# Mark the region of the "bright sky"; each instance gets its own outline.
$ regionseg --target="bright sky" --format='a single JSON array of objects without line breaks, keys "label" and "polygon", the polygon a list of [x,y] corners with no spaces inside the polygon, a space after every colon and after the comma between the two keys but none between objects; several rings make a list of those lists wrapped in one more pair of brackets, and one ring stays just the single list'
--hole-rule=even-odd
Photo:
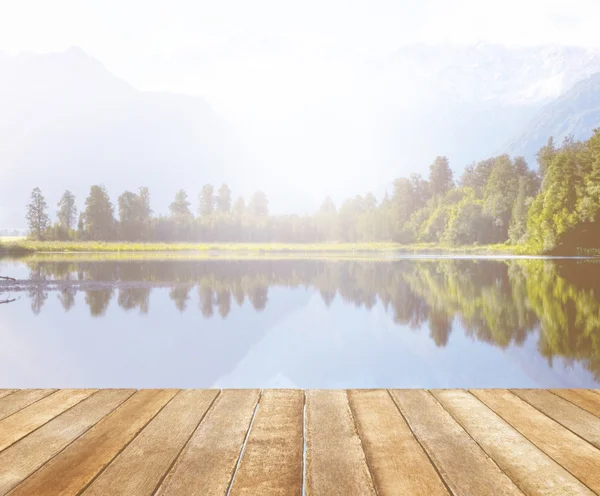
[{"label": "bright sky", "polygon": [[[347,120],[339,110],[364,88],[356,63],[377,61],[392,54],[403,45],[417,42],[494,43],[513,45],[559,44],[600,48],[600,0],[300,0],[51,0],[0,0],[0,50],[14,55],[22,51],[51,52],[77,46],[98,59],[113,73],[139,89],[172,91],[204,96],[223,118],[234,123],[246,142],[259,149],[262,161],[274,164],[296,160],[295,167],[302,167],[319,155],[324,161],[353,162],[359,169],[372,160],[376,144],[368,146],[360,153],[349,148],[347,157],[338,154],[350,136],[342,125],[356,126],[355,135],[365,135],[370,131],[359,129],[361,122],[339,122],[339,137],[331,131],[331,120],[325,123],[328,143],[321,143],[313,128],[320,123],[301,118],[310,106],[319,106],[319,111]],[[322,164],[317,164],[315,172],[326,183]],[[333,184],[340,172],[331,168],[329,178]],[[282,128],[281,123],[295,121],[295,128]],[[293,145],[305,148],[289,157]],[[366,102],[364,112],[371,112],[372,105]],[[285,139],[295,134],[295,141]]]},{"label": "bright sky", "polygon": [[137,59],[154,55],[212,51],[238,39],[287,36],[309,45],[327,43],[343,50],[371,53],[391,53],[400,45],[417,41],[493,42],[519,44],[552,43],[600,47],[600,32],[597,28],[597,21],[600,17],[600,3],[596,0],[506,0],[501,1],[477,0],[328,0],[283,1],[279,0],[162,0],[17,0],[0,0],[0,49],[13,54],[23,50],[54,51],[78,45],[110,66],[136,65]]}]

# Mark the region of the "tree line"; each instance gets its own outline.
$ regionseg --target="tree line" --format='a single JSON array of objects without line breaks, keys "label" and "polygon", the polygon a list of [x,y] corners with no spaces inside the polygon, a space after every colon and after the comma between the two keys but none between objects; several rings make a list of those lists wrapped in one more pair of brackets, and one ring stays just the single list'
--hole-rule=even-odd
[{"label": "tree line", "polygon": [[600,234],[592,227],[600,218],[600,129],[588,141],[580,142],[568,136],[558,148],[551,137],[537,155],[538,170],[531,169],[522,157],[512,158],[505,154],[467,165],[459,179],[455,178],[447,157],[438,156],[429,167],[428,177],[417,174],[395,179],[391,192],[379,200],[371,193],[347,199],[338,207],[328,196],[314,215],[269,215],[268,200],[264,192],[254,192],[247,205],[241,196],[233,204],[231,189],[224,183],[217,191],[209,184],[203,186],[198,196],[195,213],[185,190],[179,190],[169,208],[169,215],[153,215],[148,188],[140,188],[137,193],[126,191],[118,197],[116,212],[106,189],[100,185],[92,186],[83,211],[78,215],[74,195],[66,190],[58,204],[57,223],[50,224],[47,204],[39,188],[34,189],[27,210],[27,219],[31,237],[38,239],[79,240],[264,242],[393,241],[400,243],[436,243],[456,246],[461,245],[506,243],[529,245],[538,251],[550,251],[574,244],[600,247]]}]

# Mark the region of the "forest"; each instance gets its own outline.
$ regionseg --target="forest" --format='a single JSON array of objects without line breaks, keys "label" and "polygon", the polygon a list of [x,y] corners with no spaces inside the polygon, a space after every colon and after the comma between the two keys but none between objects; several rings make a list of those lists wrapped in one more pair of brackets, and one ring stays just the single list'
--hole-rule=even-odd
[{"label": "forest", "polygon": [[430,164],[428,178],[415,174],[394,179],[391,190],[379,201],[371,192],[348,199],[337,207],[328,196],[313,215],[270,215],[267,194],[256,191],[247,202],[240,196],[234,202],[230,188],[225,183],[217,189],[208,183],[200,189],[195,203],[184,189],[176,193],[167,215],[154,215],[151,204],[151,194],[148,188],[123,192],[114,206],[105,187],[101,185],[92,185],[82,211],[78,212],[75,196],[67,189],[58,202],[55,222],[51,222],[48,205],[40,189],[34,188],[26,213],[30,238],[38,240],[177,242],[269,242],[290,243],[388,241],[402,244],[431,243],[448,246],[507,244],[524,246],[534,253],[573,252],[578,248],[600,248],[600,231],[595,227],[600,219],[600,129],[596,129],[589,140],[581,142],[568,137],[557,147],[552,138],[537,153],[537,168],[531,168],[522,157],[497,156],[468,165],[456,179],[447,157],[439,156]]}]

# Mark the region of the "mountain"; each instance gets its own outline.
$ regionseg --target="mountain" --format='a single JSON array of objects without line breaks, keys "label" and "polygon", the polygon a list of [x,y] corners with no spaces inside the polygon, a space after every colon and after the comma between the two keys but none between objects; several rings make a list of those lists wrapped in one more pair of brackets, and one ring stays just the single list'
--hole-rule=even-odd
[{"label": "mountain", "polygon": [[[388,56],[377,57],[285,44],[278,39],[265,43],[241,42],[212,57],[199,58],[189,54],[178,57],[152,59],[154,74],[164,74],[165,84],[157,82],[156,87],[179,87],[178,80],[193,94],[207,94],[205,98],[153,91],[140,91],[108,71],[100,62],[77,48],[54,54],[23,54],[12,57],[0,55],[0,228],[24,227],[24,209],[32,188],[39,186],[47,198],[51,214],[65,187],[75,192],[80,209],[91,184],[106,184],[114,204],[122,191],[149,186],[154,210],[164,214],[177,189],[185,187],[194,206],[202,184],[227,182],[235,194],[247,196],[260,187],[267,193],[272,213],[312,212],[327,194],[339,205],[345,198],[370,190],[380,197],[396,177],[418,172],[425,174],[436,155],[447,155],[457,176],[467,164],[507,150],[530,158],[550,134],[560,133],[567,121],[560,110],[551,111],[557,122],[544,128],[551,119],[543,112],[577,92],[594,91],[579,83],[600,71],[600,53],[576,47],[508,47],[490,44],[464,45],[441,44],[404,46]],[[594,120],[590,115],[591,104],[583,96],[573,102],[578,108],[577,126],[589,134]],[[534,118],[533,122],[517,140],[512,137]],[[219,104],[219,115],[207,102]]]},{"label": "mountain", "polygon": [[455,172],[460,173],[466,164],[507,150],[506,143],[543,108],[581,81],[600,70],[600,52],[574,47],[547,46],[529,47],[510,47],[483,43],[471,46],[449,45],[410,45],[399,50],[377,68],[380,78],[396,89],[395,99],[390,105],[388,132],[389,166],[405,163],[413,168],[420,167],[423,173],[437,154],[447,155]]},{"label": "mountain", "polygon": [[65,187],[70,189],[77,195],[80,208],[91,184],[106,184],[115,204],[117,195],[126,189],[135,190],[140,186],[148,186],[153,196],[153,208],[163,213],[178,188],[186,187],[191,194],[192,203],[204,182],[217,182],[234,175],[227,170],[236,160],[236,143],[206,101],[201,98],[166,93],[137,91],[124,81],[111,74],[102,64],[79,49],[73,48],[62,53],[40,55],[24,54],[14,57],[0,56],[0,202],[0,227],[19,227],[24,225],[24,208],[32,188],[39,185],[47,199],[52,214]]},{"label": "mountain", "polygon": [[541,147],[546,144],[549,137],[553,136],[556,146],[560,144],[565,137],[572,135],[578,140],[584,140],[589,138],[596,127],[600,127],[600,71],[577,84],[565,93],[543,107],[525,127],[521,133],[506,146],[506,151],[512,155],[521,155],[532,161]]}]

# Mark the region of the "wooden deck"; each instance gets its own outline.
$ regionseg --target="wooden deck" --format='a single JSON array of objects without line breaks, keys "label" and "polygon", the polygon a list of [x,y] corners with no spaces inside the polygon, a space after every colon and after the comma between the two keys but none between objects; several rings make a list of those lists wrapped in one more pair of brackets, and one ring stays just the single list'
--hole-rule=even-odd
[{"label": "wooden deck", "polygon": [[600,494],[600,391],[593,390],[253,390],[0,390],[0,494],[29,495],[262,495],[479,495],[579,495]]}]

